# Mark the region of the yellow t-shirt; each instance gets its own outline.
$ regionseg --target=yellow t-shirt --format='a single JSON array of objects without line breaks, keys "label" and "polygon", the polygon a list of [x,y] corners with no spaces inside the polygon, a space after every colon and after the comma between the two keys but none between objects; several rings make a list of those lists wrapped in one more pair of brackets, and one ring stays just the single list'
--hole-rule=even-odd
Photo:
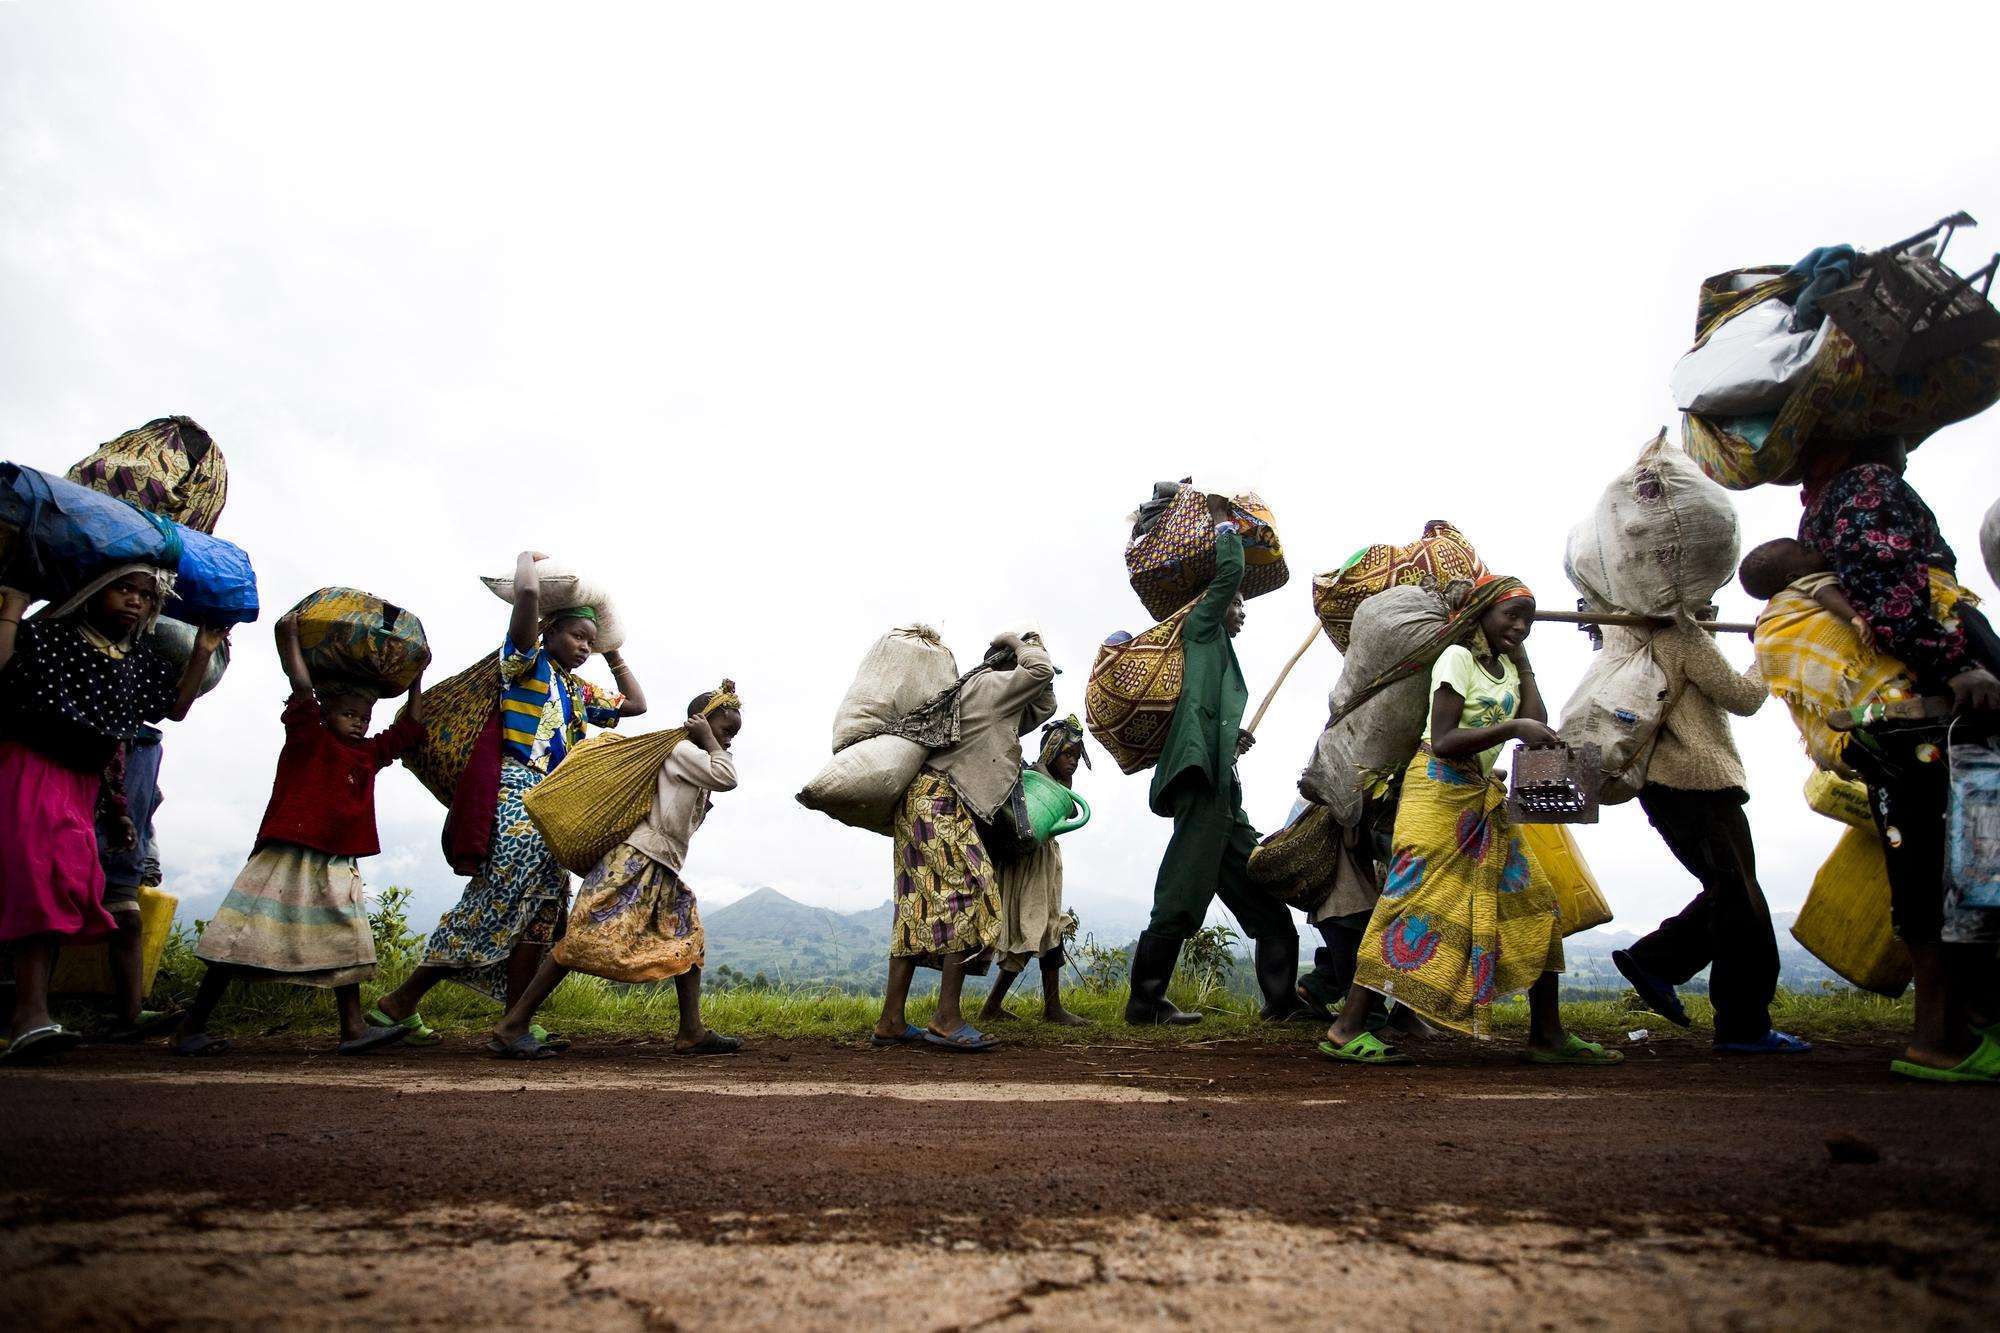
[{"label": "yellow t-shirt", "polygon": [[[1520,683],[1518,670],[1512,660],[1503,655],[1500,659],[1500,674],[1496,678],[1479,661],[1470,648],[1460,644],[1447,648],[1434,665],[1431,676],[1431,692],[1433,696],[1439,686],[1450,686],[1463,700],[1460,725],[1469,729],[1496,725],[1515,718],[1520,702]],[[1483,772],[1491,774],[1504,743],[1481,751],[1478,759]],[[1431,716],[1427,713],[1423,737],[1426,742],[1431,739]]]}]

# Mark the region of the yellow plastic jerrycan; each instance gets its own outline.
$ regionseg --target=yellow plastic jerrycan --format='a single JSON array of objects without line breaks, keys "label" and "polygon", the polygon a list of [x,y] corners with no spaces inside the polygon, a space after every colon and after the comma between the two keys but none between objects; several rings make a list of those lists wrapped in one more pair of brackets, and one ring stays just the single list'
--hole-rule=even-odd
[{"label": "yellow plastic jerrycan", "polygon": [[1901,995],[1912,978],[1913,964],[1907,948],[1892,931],[1887,870],[1881,843],[1873,827],[1849,827],[1819,871],[1791,930],[1796,941],[1852,985],[1895,998]]},{"label": "yellow plastic jerrycan", "polygon": [[[107,943],[101,941],[83,945],[62,947],[50,983],[51,993],[68,995],[112,995],[114,991]],[[143,886],[138,891],[141,925],[141,996],[150,993],[177,910],[178,898],[154,888]]]},{"label": "yellow plastic jerrycan", "polygon": [[1555,889],[1559,907],[1562,932],[1565,937],[1610,922],[1614,916],[1569,827],[1561,824],[1526,823],[1515,825],[1531,861]]}]

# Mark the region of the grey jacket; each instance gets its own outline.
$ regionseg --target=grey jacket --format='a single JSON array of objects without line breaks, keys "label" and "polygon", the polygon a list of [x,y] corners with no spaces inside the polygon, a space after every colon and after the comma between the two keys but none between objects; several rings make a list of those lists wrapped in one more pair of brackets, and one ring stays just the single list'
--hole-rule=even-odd
[{"label": "grey jacket", "polygon": [[995,641],[1015,648],[1019,664],[1011,671],[979,671],[966,681],[960,695],[958,741],[930,756],[927,765],[945,775],[958,795],[981,821],[990,820],[1007,799],[1023,768],[1020,738],[1054,715],[1056,704],[1052,683],[1056,671],[1045,647],[1004,634]]}]

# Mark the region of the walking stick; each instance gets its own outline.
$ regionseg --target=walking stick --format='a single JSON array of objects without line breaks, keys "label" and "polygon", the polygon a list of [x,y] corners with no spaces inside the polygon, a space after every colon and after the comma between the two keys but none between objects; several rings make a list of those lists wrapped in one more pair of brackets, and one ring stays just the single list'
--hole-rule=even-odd
[{"label": "walking stick", "polygon": [[1254,734],[1275,697],[1293,669],[1311,647],[1322,631],[1316,620],[1313,629],[1285,664],[1267,693],[1245,731]]},{"label": "walking stick", "polygon": [[[1537,608],[1534,620],[1585,626],[1618,626],[1644,628],[1665,628],[1675,623],[1671,619],[1620,612],[1603,611],[1577,612],[1544,611]],[[1696,620],[1691,624],[1713,633],[1731,633],[1754,634],[1755,625],[1751,623]]]}]

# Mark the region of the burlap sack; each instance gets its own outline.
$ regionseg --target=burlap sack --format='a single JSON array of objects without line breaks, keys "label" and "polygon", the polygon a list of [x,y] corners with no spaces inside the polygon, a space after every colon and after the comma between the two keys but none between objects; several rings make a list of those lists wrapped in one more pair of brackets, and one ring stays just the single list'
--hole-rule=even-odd
[{"label": "burlap sack", "polygon": [[910,785],[915,781],[929,752],[926,746],[899,736],[884,734],[855,742],[835,754],[827,765],[796,795],[800,805],[825,813],[843,824],[887,835],[892,834],[895,813]]},{"label": "burlap sack", "polygon": [[1602,767],[1601,804],[1614,805],[1633,799],[1644,784],[1648,761],[1671,702],[1667,677],[1652,652],[1653,631],[1607,625],[1603,630],[1604,642],[1561,711],[1558,731],[1565,743],[1574,748],[1593,743],[1600,749]]},{"label": "burlap sack", "polygon": [[1669,445],[1663,430],[1644,447],[1637,459],[1608,485],[1591,516],[1571,530],[1565,556],[1565,571],[1573,585],[1598,607],[1648,616],[1694,615],[1733,576],[1741,549],[1736,514],[1727,493],[1706,475],[1684,451]]},{"label": "burlap sack", "polygon": [[529,790],[522,803],[558,862],[572,874],[587,875],[607,853],[618,847],[647,816],[656,796],[660,771],[677,745],[688,736],[684,727],[630,738],[606,731],[583,740],[569,750],[553,773]]},{"label": "burlap sack", "polygon": [[1366,685],[1434,640],[1449,617],[1442,599],[1428,587],[1412,584],[1388,588],[1362,602],[1354,617],[1343,670],[1329,698],[1329,718],[1301,780],[1301,794],[1330,810],[1338,824],[1351,828],[1359,819],[1369,772],[1400,770],[1416,752],[1426,723],[1431,696],[1428,671],[1390,685],[1343,717],[1349,699]]},{"label": "burlap sack", "polygon": [[866,653],[837,711],[832,734],[832,748],[836,753],[863,739],[879,734],[889,725],[934,698],[956,680],[959,674],[953,655],[934,629],[920,623],[893,629],[879,638]]}]

